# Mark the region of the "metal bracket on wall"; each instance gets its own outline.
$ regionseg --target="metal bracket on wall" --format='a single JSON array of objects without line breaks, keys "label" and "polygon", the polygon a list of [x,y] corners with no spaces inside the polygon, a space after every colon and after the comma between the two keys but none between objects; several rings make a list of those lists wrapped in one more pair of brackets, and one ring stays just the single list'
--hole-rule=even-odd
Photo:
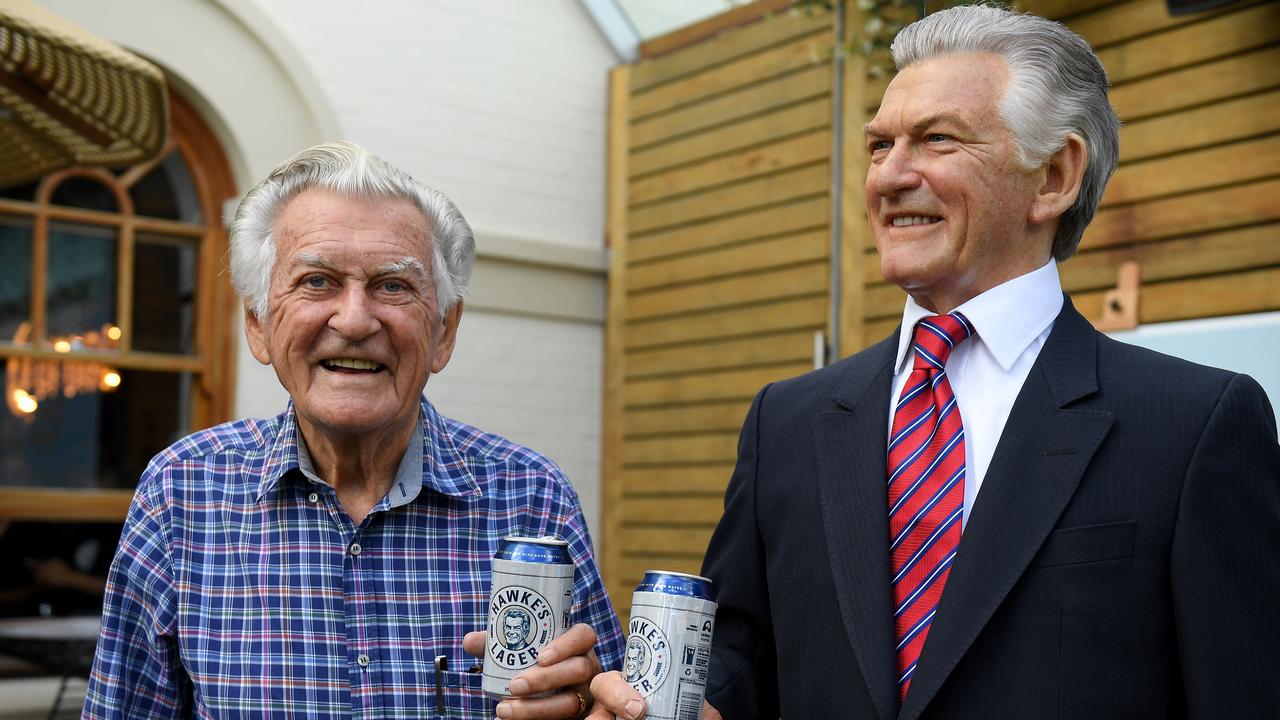
[{"label": "metal bracket on wall", "polygon": [[1116,287],[1105,294],[1101,320],[1093,322],[1096,328],[1104,332],[1133,329],[1139,324],[1139,301],[1141,281],[1141,268],[1137,261],[1130,260],[1123,262],[1119,268]]}]

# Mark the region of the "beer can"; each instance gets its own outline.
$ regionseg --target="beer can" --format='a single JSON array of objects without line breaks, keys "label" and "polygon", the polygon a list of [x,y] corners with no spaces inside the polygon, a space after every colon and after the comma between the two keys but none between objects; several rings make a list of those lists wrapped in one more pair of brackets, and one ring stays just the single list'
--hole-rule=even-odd
[{"label": "beer can", "polygon": [[574,570],[566,541],[553,537],[534,538],[510,536],[502,539],[492,562],[492,578],[489,609],[489,635],[483,667],[482,687],[485,693],[497,699],[509,695],[509,683],[512,678],[536,664],[540,650],[568,629],[572,605]]},{"label": "beer can", "polygon": [[647,570],[633,596],[623,671],[624,679],[645,698],[648,708],[647,717],[659,720],[700,720],[707,682],[716,608],[710,579],[674,572]]}]

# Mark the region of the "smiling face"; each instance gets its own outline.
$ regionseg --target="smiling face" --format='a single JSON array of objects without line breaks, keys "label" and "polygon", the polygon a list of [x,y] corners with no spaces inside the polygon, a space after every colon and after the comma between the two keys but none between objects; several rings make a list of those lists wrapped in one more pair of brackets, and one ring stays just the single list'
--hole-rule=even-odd
[{"label": "smiling face", "polygon": [[886,90],[880,109],[865,129],[870,162],[866,183],[867,207],[885,278],[908,291],[919,304],[936,312],[948,312],[965,301],[1005,281],[1034,270],[1049,261],[1052,232],[1028,219],[1041,173],[1020,167],[1015,147],[998,109],[1009,75],[1004,59],[992,54],[964,54],[912,64],[900,72]]},{"label": "smiling face", "polygon": [[522,648],[525,644],[525,639],[530,623],[529,617],[521,611],[513,611],[506,615],[503,621],[503,631],[507,647],[514,650]]},{"label": "smiling face", "polygon": [[246,311],[246,335],[256,359],[271,365],[294,402],[300,426],[309,438],[314,430],[327,435],[375,435],[411,432],[418,414],[419,398],[429,375],[443,369],[451,356],[462,305],[458,304],[442,319],[429,271],[432,265],[429,243],[430,225],[418,207],[404,200],[357,200],[319,189],[308,189],[288,202],[273,227],[278,249],[270,285],[267,316],[261,320]]}]

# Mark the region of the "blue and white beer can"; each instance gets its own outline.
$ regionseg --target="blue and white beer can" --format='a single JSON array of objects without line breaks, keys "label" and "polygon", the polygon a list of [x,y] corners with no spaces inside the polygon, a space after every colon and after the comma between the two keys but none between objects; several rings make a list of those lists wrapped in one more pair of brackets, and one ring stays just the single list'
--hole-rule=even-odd
[{"label": "blue and white beer can", "polygon": [[703,577],[674,572],[648,570],[633,595],[623,671],[624,679],[644,697],[648,706],[647,717],[657,720],[697,720],[701,718],[708,675],[716,608],[711,581]]},{"label": "blue and white beer can", "polygon": [[502,539],[492,562],[492,578],[489,609],[489,636],[484,660],[482,688],[486,694],[498,698],[509,695],[509,683],[512,678],[536,664],[539,654],[552,640],[565,632],[569,626],[572,604],[574,569],[566,541],[553,537],[532,538],[511,536]]}]

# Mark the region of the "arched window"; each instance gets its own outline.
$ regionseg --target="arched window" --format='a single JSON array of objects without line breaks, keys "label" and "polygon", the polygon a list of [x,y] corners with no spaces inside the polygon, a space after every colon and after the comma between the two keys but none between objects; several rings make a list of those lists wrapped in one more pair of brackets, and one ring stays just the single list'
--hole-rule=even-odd
[{"label": "arched window", "polygon": [[171,92],[172,140],[159,156],[143,164],[125,168],[77,167],[56,172],[28,185],[0,189],[0,390],[0,518],[58,520],[121,520],[138,478],[152,455],[186,433],[230,418],[233,381],[233,343],[230,337],[235,301],[224,271],[227,241],[221,219],[223,203],[235,193],[230,169],[215,137],[190,105]]}]

